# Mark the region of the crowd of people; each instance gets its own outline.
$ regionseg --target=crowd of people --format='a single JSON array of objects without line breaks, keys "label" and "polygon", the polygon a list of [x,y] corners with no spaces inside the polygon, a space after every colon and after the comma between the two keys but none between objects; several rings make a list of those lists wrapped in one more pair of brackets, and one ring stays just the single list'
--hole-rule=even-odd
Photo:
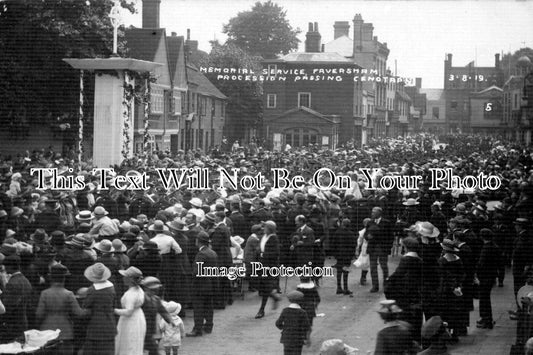
[{"label": "crowd of people", "polygon": [[[145,156],[136,156],[115,167],[115,174],[129,175],[148,174],[149,190],[124,191],[114,188],[100,189],[101,178],[92,174],[91,160],[81,164],[48,148],[14,156],[0,156],[0,314],[0,343],[8,343],[20,337],[26,329],[61,329],[58,353],[108,354],[177,353],[183,336],[196,337],[213,332],[213,309],[223,309],[233,304],[232,285],[227,277],[199,277],[197,265],[230,268],[240,254],[245,265],[260,261],[264,266],[297,265],[323,266],[327,257],[335,257],[337,294],[354,297],[348,286],[354,259],[361,270],[359,283],[366,286],[369,269],[372,293],[383,291],[388,300],[379,311],[388,326],[379,334],[375,354],[432,353],[468,334],[474,298],[480,299],[478,328],[493,329],[490,294],[494,283],[503,286],[506,267],[512,266],[514,294],[530,280],[533,259],[533,239],[531,235],[533,184],[533,154],[522,146],[488,137],[454,135],[439,137],[423,134],[398,139],[375,139],[362,149],[348,145],[331,150],[316,146],[286,149],[280,152],[239,146],[229,151],[215,149],[208,154],[198,151],[158,152]],[[288,293],[291,305],[281,313],[276,325],[281,331],[286,354],[298,354],[309,339],[319,297],[320,278],[303,278],[297,289]],[[352,189],[318,189],[310,183],[299,189],[275,189],[268,179],[272,168],[282,168],[310,179],[315,170],[325,167],[350,177],[354,183]],[[497,190],[451,190],[444,183],[439,190],[429,189],[430,168],[452,168],[455,175],[497,174],[503,185]],[[212,190],[164,189],[154,168],[210,168],[213,186]],[[376,168],[375,180],[386,175],[417,175],[423,177],[419,190],[368,190],[361,168]],[[242,176],[262,172],[267,178],[264,189],[235,191],[218,183],[216,167],[237,168]],[[56,168],[60,176],[82,175],[86,184],[81,191],[40,189],[32,168]],[[282,288],[278,277],[252,277],[246,273],[248,291],[260,293],[261,304],[255,318],[263,318],[269,298],[277,306]],[[194,327],[186,334],[181,319],[190,308],[194,313]],[[391,274],[387,268],[389,255],[402,252],[399,267]],[[384,277],[379,281],[378,264]]]}]

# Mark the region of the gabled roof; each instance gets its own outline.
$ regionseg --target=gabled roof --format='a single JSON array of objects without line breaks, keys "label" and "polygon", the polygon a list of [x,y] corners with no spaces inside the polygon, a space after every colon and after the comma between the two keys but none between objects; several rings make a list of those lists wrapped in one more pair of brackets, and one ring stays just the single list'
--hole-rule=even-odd
[{"label": "gabled roof", "polygon": [[445,93],[444,89],[435,89],[428,88],[424,89],[420,89],[420,93],[425,94],[426,94],[426,99],[429,101],[436,101],[443,100],[445,99],[444,95]]},{"label": "gabled roof", "polygon": [[181,51],[183,47],[184,40],[184,36],[171,36],[167,38],[167,43],[169,62],[169,66],[171,78],[175,79],[176,70],[179,56],[184,54]]},{"label": "gabled roof", "polygon": [[505,83],[504,86],[511,84],[509,83],[513,83],[517,82],[519,83],[523,82],[524,78],[523,76],[519,75],[511,75]]},{"label": "gabled roof", "polygon": [[396,91],[396,95],[403,99],[403,100],[411,102],[412,100],[409,96],[409,95],[402,91]]},{"label": "gabled roof", "polygon": [[329,118],[325,115],[309,108],[308,107],[300,106],[301,107],[296,107],[287,111],[284,112],[278,116],[272,119],[273,120],[277,120],[283,118],[299,111],[302,111],[310,114],[311,115],[326,121],[329,123],[340,123]]},{"label": "gabled roof", "polygon": [[127,42],[128,54],[131,58],[139,59],[149,61],[154,61],[161,39],[165,37],[165,29],[152,29],[134,28],[130,28],[125,30],[125,37]]},{"label": "gabled roof", "polygon": [[335,52],[345,57],[353,57],[353,40],[347,36],[345,35],[336,38],[336,39],[325,44],[325,51],[330,52]]},{"label": "gabled roof", "polygon": [[196,90],[199,93],[203,95],[217,98],[222,99],[227,99],[227,97],[207,79],[204,75],[194,68],[188,65],[187,66],[187,81],[198,86]]},{"label": "gabled roof", "polygon": [[488,93],[492,91],[503,92],[503,90],[495,85],[493,85],[481,91],[473,93],[475,95],[480,95]]}]

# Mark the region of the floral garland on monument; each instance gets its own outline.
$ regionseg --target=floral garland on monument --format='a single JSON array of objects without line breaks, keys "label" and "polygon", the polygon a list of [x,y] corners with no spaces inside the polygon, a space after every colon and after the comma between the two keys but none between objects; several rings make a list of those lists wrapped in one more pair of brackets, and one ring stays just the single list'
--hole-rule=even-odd
[{"label": "floral garland on monument", "polygon": [[84,99],[84,71],[80,69],[80,84],[79,107],[79,119],[78,142],[78,168],[80,172],[82,169],[83,145],[84,123],[84,113],[83,109]]},{"label": "floral garland on monument", "polygon": [[121,152],[124,159],[128,160],[130,151],[129,150],[131,139],[129,132],[130,132],[131,116],[132,106],[132,102],[135,96],[134,92],[135,90],[134,86],[131,83],[131,79],[128,71],[124,71],[124,85],[122,105],[123,113],[122,112],[123,126],[123,147]]}]

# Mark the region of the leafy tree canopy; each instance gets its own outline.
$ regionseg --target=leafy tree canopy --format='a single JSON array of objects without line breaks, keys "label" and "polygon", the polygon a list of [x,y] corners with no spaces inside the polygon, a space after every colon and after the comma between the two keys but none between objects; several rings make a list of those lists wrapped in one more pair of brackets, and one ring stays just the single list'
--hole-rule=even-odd
[{"label": "leafy tree canopy", "polygon": [[229,23],[224,25],[223,30],[228,36],[228,43],[232,43],[253,55],[261,56],[266,59],[274,58],[279,54],[286,54],[298,47],[299,40],[297,36],[301,31],[298,29],[293,29],[286,17],[286,11],[281,7],[271,1],[263,3],[257,1],[250,11],[240,12],[237,16],[230,19]]},{"label": "leafy tree canopy", "polygon": [[[114,4],[112,0],[56,0],[52,1],[42,0],[5,0],[0,3],[0,100],[3,104],[0,108],[0,118],[4,119],[9,116],[20,116],[21,110],[25,119],[37,121],[48,113],[53,114],[68,111],[70,106],[77,104],[79,73],[61,60],[70,57],[105,57],[111,55],[113,30],[109,17],[109,13]],[[135,12],[133,0],[121,0],[121,6],[131,12]],[[119,54],[125,45],[119,41]],[[119,39],[124,35],[119,30]]]},{"label": "leafy tree canopy", "polygon": [[518,62],[518,59],[524,56],[528,57],[533,64],[533,49],[529,48],[530,47],[526,47],[518,50],[511,54],[511,53],[504,54],[501,61],[501,67],[506,77],[510,75],[518,74],[521,72],[519,66],[517,66]]}]

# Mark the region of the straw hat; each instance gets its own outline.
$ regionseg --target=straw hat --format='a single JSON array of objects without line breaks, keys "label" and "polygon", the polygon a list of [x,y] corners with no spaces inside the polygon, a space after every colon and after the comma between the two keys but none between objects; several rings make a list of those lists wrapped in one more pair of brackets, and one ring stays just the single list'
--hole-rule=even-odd
[{"label": "straw hat", "polygon": [[88,267],[84,272],[84,276],[90,281],[94,283],[102,282],[108,280],[111,275],[111,272],[104,264],[100,263],[96,263],[93,265]]},{"label": "straw hat", "polygon": [[158,278],[152,276],[148,276],[142,280],[140,284],[144,287],[148,288],[149,289],[154,290],[158,289],[163,286],[161,282]]},{"label": "straw hat", "polygon": [[440,232],[434,225],[429,222],[419,222],[421,221],[415,223],[417,233],[425,237],[432,238],[436,238],[439,236]]},{"label": "straw hat", "polygon": [[402,312],[402,309],[397,305],[395,300],[384,300],[380,302],[381,307],[377,312],[381,314],[400,313]]},{"label": "straw hat", "polygon": [[115,251],[110,240],[105,239],[96,244],[95,243],[94,248],[103,253],[112,253]]},{"label": "straw hat", "polygon": [[87,210],[82,210],[84,211],[80,211],[76,216],[76,220],[80,221],[78,222],[87,221],[91,221],[93,218],[93,216],[91,212]]},{"label": "straw hat", "polygon": [[401,203],[405,206],[412,206],[419,205],[419,202],[415,200],[417,199],[412,198],[408,198],[405,202]]},{"label": "straw hat", "polygon": [[191,205],[197,208],[201,208],[203,205],[202,200],[196,197],[194,198],[192,198],[189,202]]},{"label": "straw hat", "polygon": [[141,278],[143,275],[141,271],[138,268],[131,266],[128,269],[124,270],[119,270],[119,272],[123,277],[134,278]]}]

